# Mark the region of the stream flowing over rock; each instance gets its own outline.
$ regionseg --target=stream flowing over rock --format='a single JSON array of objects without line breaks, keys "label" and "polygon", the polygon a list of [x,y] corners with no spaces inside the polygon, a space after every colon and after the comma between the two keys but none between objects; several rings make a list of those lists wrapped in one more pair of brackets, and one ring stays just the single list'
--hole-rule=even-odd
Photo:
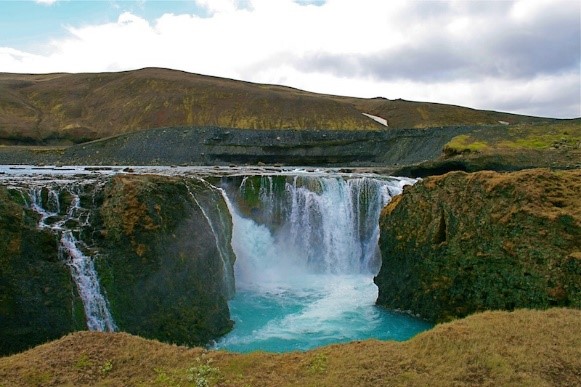
[{"label": "stream flowing over rock", "polygon": [[378,304],[391,308],[406,310],[433,321],[444,321],[480,311],[497,309],[508,310],[519,308],[547,308],[553,306],[581,307],[581,172],[575,171],[528,170],[505,174],[482,172],[471,174],[457,172],[438,177],[431,177],[406,189],[383,210],[380,222],[381,231],[380,244],[383,260],[381,269],[375,280],[379,288]]},{"label": "stream flowing over rock", "polygon": [[169,176],[125,175],[18,179],[0,185],[0,288],[1,354],[13,353],[80,329],[103,331],[119,330],[172,343],[199,345],[228,332],[232,326],[226,301],[234,295],[233,265],[235,258],[230,243],[232,225],[229,213],[221,192],[200,178]]},{"label": "stream flowing over rock", "polygon": [[[303,273],[337,275],[365,275],[369,281],[372,307],[377,292],[370,278],[378,272],[381,261],[377,244],[379,236],[378,217],[382,207],[407,184],[413,183],[412,179],[348,174],[335,171],[273,170],[217,169],[159,168],[135,167],[124,170],[115,167],[91,168],[10,167],[3,171],[0,187],[3,248],[1,282],[2,353],[12,353],[76,330],[121,331],[176,344],[204,345],[232,330],[227,301],[235,295],[234,263],[236,259],[233,248],[242,258],[236,278],[243,285],[252,282],[261,285],[267,281],[266,274],[291,269]],[[232,241],[234,215],[239,222],[253,223],[251,228],[265,230],[246,242],[254,246],[242,249],[243,238]],[[263,242],[260,235],[269,237],[271,253],[256,251],[253,247]]]},{"label": "stream flowing over rock", "polygon": [[[237,291],[286,295],[315,289],[306,279],[317,278],[322,285],[313,298],[316,302],[290,318],[310,333],[314,316],[317,322],[329,320],[322,310],[345,315],[353,326],[345,296],[337,282],[340,277],[366,277],[365,307],[374,307],[375,297],[380,306],[412,312],[432,321],[443,321],[490,309],[545,308],[552,306],[581,307],[581,176],[579,171],[531,170],[505,174],[491,172],[453,173],[420,181],[369,174],[353,174],[336,170],[228,167],[70,167],[1,167],[0,182],[0,355],[17,352],[77,330],[122,331],[175,344],[206,345],[233,330],[228,302]],[[229,337],[229,341],[255,340],[255,331],[248,337]],[[347,283],[347,288],[362,289],[358,284]]]}]

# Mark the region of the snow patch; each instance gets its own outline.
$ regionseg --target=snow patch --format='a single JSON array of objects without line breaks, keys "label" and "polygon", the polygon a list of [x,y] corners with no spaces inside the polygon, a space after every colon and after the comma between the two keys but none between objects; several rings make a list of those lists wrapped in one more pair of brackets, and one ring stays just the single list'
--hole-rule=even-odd
[{"label": "snow patch", "polygon": [[387,120],[381,117],[372,115],[371,114],[363,113],[362,113],[363,115],[368,117],[385,126],[388,127],[388,125]]}]

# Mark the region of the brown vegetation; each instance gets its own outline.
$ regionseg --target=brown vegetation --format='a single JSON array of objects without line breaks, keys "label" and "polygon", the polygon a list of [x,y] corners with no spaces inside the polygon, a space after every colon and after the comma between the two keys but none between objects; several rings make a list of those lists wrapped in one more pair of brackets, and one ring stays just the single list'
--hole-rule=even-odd
[{"label": "brown vegetation", "polygon": [[381,269],[375,281],[379,288],[378,304],[391,308],[409,310],[433,321],[445,321],[485,310],[511,310],[517,308],[545,308],[553,306],[581,307],[580,261],[576,257],[581,251],[581,170],[555,171],[538,169],[509,173],[499,173],[488,171],[468,174],[460,172],[430,177],[405,190],[403,194],[384,209],[380,222],[381,231],[380,244],[383,260]]},{"label": "brown vegetation", "polygon": [[441,325],[404,343],[392,342],[366,341],[330,346],[303,353],[272,354],[259,352],[242,355],[219,351],[207,351],[163,344],[122,333],[115,334],[78,332],[20,354],[0,359],[0,385],[12,386],[31,385],[101,385],[114,386],[137,385],[184,386],[207,380],[209,385],[230,386],[277,386],[292,385],[311,386],[452,385],[524,385],[535,386],[558,385],[580,385],[581,379],[581,312],[577,310],[554,309],[546,311],[487,312]]},{"label": "brown vegetation", "polygon": [[382,130],[387,128],[361,113],[367,113],[385,118],[390,128],[419,128],[449,125],[468,125],[497,124],[501,120],[512,123],[539,120],[535,118],[502,113],[476,110],[457,106],[382,99],[364,99],[317,94],[282,86],[264,85],[200,75],[165,69],[149,68],[140,70],[116,73],[28,75],[0,73],[0,144],[73,144],[143,129],[176,126],[213,126],[250,129],[367,129]]},{"label": "brown vegetation", "polygon": [[492,128],[485,130],[474,130],[466,134],[457,136],[444,146],[442,159],[446,162],[450,162],[462,160],[473,165],[495,164],[499,165],[504,164],[507,169],[518,169],[536,167],[567,168],[581,168],[581,119],[575,119],[556,122],[517,124],[519,125]]},{"label": "brown vegetation", "polygon": [[390,100],[383,98],[364,99],[356,98],[344,98],[361,111],[387,119],[389,127],[396,128],[422,128],[458,125],[497,125],[501,122],[512,124],[539,121],[543,119],[493,111],[478,110],[460,106],[433,103],[409,101],[400,99]]},{"label": "brown vegetation", "polygon": [[449,139],[444,145],[439,157],[432,158],[417,165],[406,166],[397,171],[396,174],[420,177],[441,174],[451,171],[458,170],[472,172],[484,170],[511,171],[534,168],[570,169],[581,168],[581,117],[577,119],[522,123],[514,125],[502,125],[483,127],[473,127]]}]

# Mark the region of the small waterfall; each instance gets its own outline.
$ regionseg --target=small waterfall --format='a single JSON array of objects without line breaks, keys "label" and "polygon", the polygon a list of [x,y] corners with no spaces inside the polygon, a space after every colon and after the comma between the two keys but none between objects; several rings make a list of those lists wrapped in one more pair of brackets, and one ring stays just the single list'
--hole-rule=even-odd
[{"label": "small waterfall", "polygon": [[380,270],[381,260],[378,246],[380,213],[383,206],[407,184],[413,184],[414,180],[402,178],[380,178],[364,176],[317,175],[301,173],[293,175],[251,176],[240,179],[223,180],[226,199],[233,217],[232,245],[237,257],[235,267],[237,294],[230,303],[232,317],[236,324],[232,332],[217,343],[215,347],[244,352],[258,350],[280,352],[304,350],[327,344],[370,338],[396,340],[405,340],[430,326],[424,322],[374,306],[379,292],[372,278]]},{"label": "small waterfall", "polygon": [[79,247],[84,245],[73,236],[72,231],[66,230],[61,233],[59,254],[69,267],[83,304],[87,321],[87,326],[89,330],[96,331],[107,331],[111,332],[116,330],[115,324],[109,310],[107,301],[101,291],[97,274],[95,270],[93,260],[82,252]]},{"label": "small waterfall", "polygon": [[[94,255],[88,254],[90,249],[74,235],[81,232],[82,227],[87,225],[89,221],[89,210],[80,207],[80,186],[73,186],[33,187],[29,190],[30,207],[38,213],[41,217],[38,224],[38,228],[48,228],[59,236],[59,255],[70,269],[72,278],[75,283],[84,307],[88,329],[98,331],[115,331],[116,327],[108,307],[108,303],[101,290],[97,273],[94,267]],[[61,205],[67,198],[71,199],[64,214]]]},{"label": "small waterfall", "polygon": [[[224,288],[225,295],[229,299],[233,297],[235,293],[235,281],[233,269],[233,263],[231,260],[231,253],[227,250],[231,244],[230,239],[226,231],[227,226],[223,223],[223,214],[221,214],[220,209],[207,203],[200,202],[204,198],[199,198],[194,194],[186,180],[184,183],[192,200],[196,203],[202,214],[206,220],[213,234],[216,248],[219,254],[222,264]],[[213,186],[202,179],[198,180],[212,191],[215,191],[223,196],[223,191]]]}]

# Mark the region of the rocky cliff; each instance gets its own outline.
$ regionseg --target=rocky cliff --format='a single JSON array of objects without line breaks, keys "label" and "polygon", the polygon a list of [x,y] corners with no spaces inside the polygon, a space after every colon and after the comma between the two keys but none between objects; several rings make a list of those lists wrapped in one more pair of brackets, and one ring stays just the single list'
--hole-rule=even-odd
[{"label": "rocky cliff", "polygon": [[[209,188],[203,181],[159,176],[116,176],[106,186],[103,193],[100,217],[93,222],[95,227],[102,226],[100,244],[102,255],[97,268],[101,277],[101,282],[108,295],[112,313],[120,329],[143,337],[154,338],[167,342],[194,345],[203,344],[228,332],[232,326],[226,301],[233,293],[232,265],[235,257],[228,242],[224,247],[215,238],[212,221],[223,221],[218,218],[210,219],[211,206],[224,206],[219,216],[225,216],[229,214],[222,197],[218,191]],[[231,223],[223,222],[226,229],[215,231],[231,234]]]},{"label": "rocky cliff", "polygon": [[266,164],[333,166],[345,167],[352,166],[391,166],[399,164],[411,164],[438,157],[446,143],[456,136],[470,131],[469,127],[455,127],[420,129],[395,129],[387,131],[368,130],[348,131],[324,130],[298,130],[294,129],[274,130],[237,129],[213,127],[175,127],[145,130],[72,146],[66,149],[36,149],[28,147],[0,147],[0,164],[27,164],[31,163],[77,165],[224,165]]},{"label": "rocky cliff", "polygon": [[497,309],[508,310],[519,308],[546,308],[550,306],[581,307],[581,174],[579,170],[558,172],[546,170],[527,170],[511,173],[482,172],[470,174],[457,172],[438,177],[431,177],[405,189],[403,194],[393,200],[382,212],[380,246],[383,259],[381,270],[375,279],[379,289],[378,305],[405,310],[434,321],[443,321],[485,310]]},{"label": "rocky cliff", "polygon": [[28,207],[20,191],[0,186],[0,355],[17,352],[27,348],[59,337],[69,332],[83,328],[84,324],[83,308],[66,264],[59,259],[57,238],[48,230],[38,228],[37,224],[40,217],[36,212]]},{"label": "rocky cliff", "polygon": [[[226,301],[234,293],[234,280],[232,270],[234,255],[229,242],[232,224],[226,205],[219,191],[200,179],[146,175],[122,175],[88,182],[82,179],[59,183],[22,181],[9,188],[0,185],[0,339],[0,354],[12,353],[87,327],[94,316],[90,316],[77,275],[93,264],[99,279],[99,285],[117,329],[166,342],[193,345],[203,344],[228,332],[232,326]],[[80,281],[87,287],[88,272],[82,272]],[[80,268],[78,261],[85,259],[90,263]]]}]

